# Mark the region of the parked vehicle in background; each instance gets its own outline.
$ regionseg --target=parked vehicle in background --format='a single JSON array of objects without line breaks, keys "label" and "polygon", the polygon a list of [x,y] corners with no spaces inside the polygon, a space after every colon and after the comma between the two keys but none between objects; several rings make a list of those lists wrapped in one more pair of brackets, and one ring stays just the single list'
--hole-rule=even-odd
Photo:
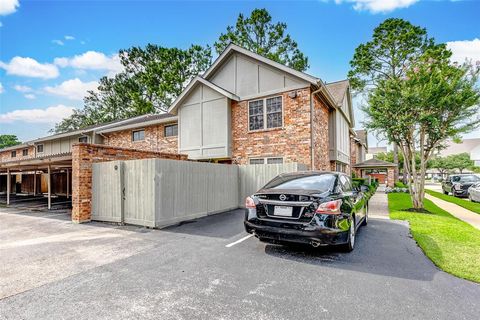
[{"label": "parked vehicle in background", "polygon": [[442,189],[444,194],[448,195],[451,192],[453,196],[460,197],[467,197],[469,193],[469,188],[475,184],[480,183],[480,178],[473,174],[456,174],[448,176],[442,184]]},{"label": "parked vehicle in background", "polygon": [[366,225],[368,221],[368,204],[361,188],[353,188],[351,178],[345,174],[336,172],[322,172],[308,171],[283,174],[277,176],[255,194],[246,198],[246,209],[244,225],[247,232],[255,235],[260,241],[283,244],[294,243],[310,244],[314,247],[333,245],[340,245],[346,252],[354,249],[356,232],[360,225]]},{"label": "parked vehicle in background", "polygon": [[480,202],[480,183],[479,183],[472,185],[468,190],[468,196],[470,201],[475,202]]}]

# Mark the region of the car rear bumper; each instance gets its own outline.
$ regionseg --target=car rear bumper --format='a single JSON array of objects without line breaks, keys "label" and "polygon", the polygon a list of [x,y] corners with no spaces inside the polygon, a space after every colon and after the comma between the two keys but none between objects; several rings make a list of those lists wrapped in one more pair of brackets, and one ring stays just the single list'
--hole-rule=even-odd
[{"label": "car rear bumper", "polygon": [[348,231],[344,231],[339,229],[334,229],[310,225],[306,226],[298,226],[294,229],[255,223],[254,221],[244,221],[244,225],[247,232],[253,234],[258,238],[264,241],[275,242],[287,242],[305,244],[310,244],[314,243],[318,246],[338,245],[347,243],[348,239]]}]

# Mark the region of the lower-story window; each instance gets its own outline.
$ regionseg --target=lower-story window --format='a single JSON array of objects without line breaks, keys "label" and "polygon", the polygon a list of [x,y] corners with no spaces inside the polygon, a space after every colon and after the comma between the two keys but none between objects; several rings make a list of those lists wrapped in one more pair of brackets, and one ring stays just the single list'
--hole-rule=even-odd
[{"label": "lower-story window", "polygon": [[336,162],[336,171],[339,172],[344,172],[345,174],[346,170],[346,165],[342,163],[338,162]]},{"label": "lower-story window", "polygon": [[253,158],[249,159],[249,163],[250,165],[261,164],[283,164],[283,157],[267,157],[263,158]]}]

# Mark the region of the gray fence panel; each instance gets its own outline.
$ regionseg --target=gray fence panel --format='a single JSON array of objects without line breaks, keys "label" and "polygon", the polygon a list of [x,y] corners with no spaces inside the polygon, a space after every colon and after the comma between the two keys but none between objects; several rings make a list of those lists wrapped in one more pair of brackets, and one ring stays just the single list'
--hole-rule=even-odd
[{"label": "gray fence panel", "polygon": [[247,165],[240,165],[239,168],[239,207],[244,207],[244,202],[246,197],[253,194],[261,188],[268,182],[276,176],[282,173],[294,172],[299,171],[308,170],[305,165],[297,163],[285,163],[283,164],[269,164]]},{"label": "gray fence panel", "polygon": [[124,195],[124,223],[153,227],[155,226],[155,172],[155,159],[147,159],[145,160],[140,160],[124,161]]},{"label": "gray fence panel", "polygon": [[156,218],[156,226],[160,227],[203,216],[232,209],[237,208],[238,198],[238,167],[230,165],[215,164],[196,162],[156,159],[156,199],[157,203]]},{"label": "gray fence panel", "polygon": [[121,212],[122,213],[122,182],[123,177],[121,161],[112,161],[114,162],[98,163],[93,164],[92,171],[92,220],[115,222],[122,222]]}]

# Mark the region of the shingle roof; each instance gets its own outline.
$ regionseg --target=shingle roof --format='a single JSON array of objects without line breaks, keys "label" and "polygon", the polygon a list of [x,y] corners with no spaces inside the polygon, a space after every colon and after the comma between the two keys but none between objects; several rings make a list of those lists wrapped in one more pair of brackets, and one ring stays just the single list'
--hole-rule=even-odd
[{"label": "shingle roof", "polygon": [[397,167],[397,165],[393,163],[377,159],[378,158],[373,158],[363,162],[353,165],[353,167],[358,168],[378,168],[393,167]]},{"label": "shingle roof", "polygon": [[338,105],[341,105],[345,96],[346,91],[349,85],[349,81],[350,80],[347,79],[343,80],[326,84],[327,89],[328,89],[332,96],[335,100]]}]

